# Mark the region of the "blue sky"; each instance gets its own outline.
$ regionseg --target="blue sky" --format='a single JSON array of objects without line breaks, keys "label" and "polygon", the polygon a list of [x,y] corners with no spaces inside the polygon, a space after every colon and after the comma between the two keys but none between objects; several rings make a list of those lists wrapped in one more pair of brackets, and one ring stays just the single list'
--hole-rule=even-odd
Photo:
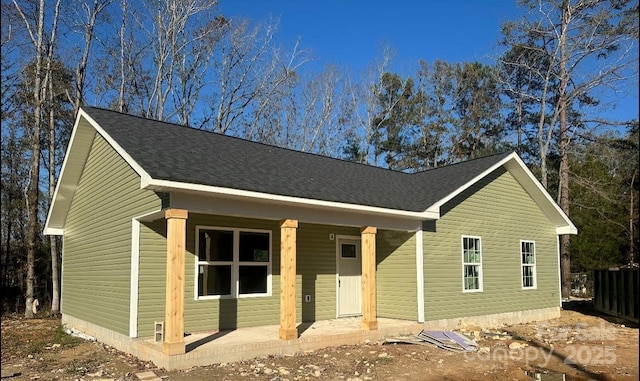
[{"label": "blue sky", "polygon": [[486,61],[495,49],[501,23],[521,13],[515,6],[515,0],[497,0],[391,1],[374,0],[370,1],[322,0],[311,1],[277,0],[219,0],[222,13],[230,17],[239,16],[248,17],[255,21],[264,20],[270,15],[280,18],[279,34],[284,43],[290,43],[299,37],[303,46],[313,52],[314,58],[321,61],[348,65],[355,69],[372,62],[381,44],[388,44],[396,49],[396,64],[406,63],[411,64],[423,59],[430,62],[436,59],[442,59],[451,62],[477,60]]},{"label": "blue sky", "polygon": [[[311,52],[315,64],[331,63],[348,67],[356,73],[375,60],[381,44],[391,45],[395,50],[393,70],[403,75],[412,75],[419,59],[429,62],[439,59],[450,62],[477,61],[492,63],[500,50],[498,43],[501,23],[518,18],[524,11],[517,7],[516,0],[372,0],[368,1],[326,0],[220,0],[220,10],[228,17],[242,16],[257,21],[266,20],[269,16],[280,17],[278,39],[289,48],[297,38],[301,38],[301,46]],[[638,118],[638,91],[637,80],[631,90],[615,99],[618,107],[608,106],[615,115],[623,119]]]}]

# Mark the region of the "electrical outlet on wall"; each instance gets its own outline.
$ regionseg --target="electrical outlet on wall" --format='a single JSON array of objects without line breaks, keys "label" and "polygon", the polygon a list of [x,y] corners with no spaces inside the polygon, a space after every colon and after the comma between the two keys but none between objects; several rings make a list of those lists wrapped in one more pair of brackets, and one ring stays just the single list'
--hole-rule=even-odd
[{"label": "electrical outlet on wall", "polygon": [[333,241],[335,238],[335,237],[334,233],[330,233],[329,236],[329,240]]},{"label": "electrical outlet on wall", "polygon": [[307,302],[311,302],[311,295],[305,295],[304,299],[306,303]]}]

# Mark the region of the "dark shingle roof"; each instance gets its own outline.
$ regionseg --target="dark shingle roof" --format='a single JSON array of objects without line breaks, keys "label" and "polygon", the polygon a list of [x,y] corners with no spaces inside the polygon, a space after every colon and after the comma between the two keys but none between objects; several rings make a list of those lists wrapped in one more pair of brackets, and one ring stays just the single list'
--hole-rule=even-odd
[{"label": "dark shingle roof", "polygon": [[409,174],[341,160],[267,145],[219,134],[96,108],[83,107],[84,111],[112,138],[154,179],[198,184],[312,199],[419,212],[423,211],[508,155],[500,154],[414,174]]}]

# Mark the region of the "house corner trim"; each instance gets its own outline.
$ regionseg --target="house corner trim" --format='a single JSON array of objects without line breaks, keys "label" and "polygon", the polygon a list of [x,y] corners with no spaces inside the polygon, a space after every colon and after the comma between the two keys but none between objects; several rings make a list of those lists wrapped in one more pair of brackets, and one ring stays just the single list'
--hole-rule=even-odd
[{"label": "house corner trim", "polygon": [[140,236],[140,222],[137,218],[133,218],[132,221],[131,247],[130,292],[129,328],[129,335],[132,339],[138,336],[137,328],[138,318],[138,305],[139,283],[139,270],[140,248],[139,244]]},{"label": "house corner trim", "polygon": [[416,276],[417,296],[418,322],[424,323],[425,319],[425,311],[424,288],[424,251],[423,240],[424,240],[422,227],[416,233]]}]

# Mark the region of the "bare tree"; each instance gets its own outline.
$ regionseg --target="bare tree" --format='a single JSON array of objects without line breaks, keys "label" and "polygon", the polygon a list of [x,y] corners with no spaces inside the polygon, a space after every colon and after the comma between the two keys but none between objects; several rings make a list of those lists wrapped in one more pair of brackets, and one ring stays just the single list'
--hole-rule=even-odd
[{"label": "bare tree", "polygon": [[[172,114],[165,117],[167,102],[171,93],[174,88],[182,90],[187,93],[176,97],[179,101],[177,112],[174,106],[169,113],[180,113],[184,120],[186,111],[193,108],[192,104],[194,97],[198,94],[188,92],[186,87],[193,89],[193,85],[188,85],[189,82],[200,80],[196,75],[207,69],[211,49],[216,44],[211,44],[219,34],[219,28],[226,24],[212,14],[217,4],[217,0],[162,0],[147,3],[151,15],[154,21],[153,28],[154,38],[150,38],[155,72],[145,114],[150,117],[162,120],[171,118]],[[198,24],[210,19],[207,25],[197,28]],[[176,82],[182,82],[181,86],[176,86]]]},{"label": "bare tree", "polygon": [[111,16],[105,28],[109,26],[113,28],[109,33],[103,33],[95,36],[103,51],[101,60],[94,60],[94,71],[101,74],[95,76],[97,88],[95,92],[117,112],[144,114],[146,100],[150,91],[148,81],[152,67],[144,64],[150,49],[148,38],[150,33],[141,34],[136,32],[143,29],[144,20],[148,19],[141,9],[131,6],[130,0],[118,0],[119,9],[109,13]]},{"label": "bare tree", "polygon": [[82,35],[83,39],[82,54],[76,65],[75,72],[75,86],[73,94],[69,95],[71,101],[74,109],[74,114],[77,113],[80,107],[84,102],[86,88],[87,72],[91,52],[91,48],[96,36],[95,28],[100,16],[114,0],[93,0],[92,2],[82,1],[74,2],[71,8],[74,12],[71,18],[73,24],[73,28],[79,31]]},{"label": "bare tree", "polygon": [[372,151],[375,137],[380,125],[371,124],[376,114],[377,100],[380,94],[380,85],[383,75],[388,71],[395,54],[392,48],[388,44],[381,47],[379,55],[370,66],[366,68],[359,81],[349,81],[345,89],[349,95],[351,105],[353,112],[352,117],[356,126],[355,130],[347,132],[347,147],[345,147],[345,153],[348,159],[362,163],[377,165],[378,159],[375,149]]},{"label": "bare tree", "polygon": [[221,46],[220,57],[214,66],[216,74],[215,80],[218,84],[211,107],[214,112],[214,130],[221,133],[226,133],[233,123],[248,111],[248,107],[266,87],[266,76],[261,75],[262,61],[266,59],[275,30],[275,25],[266,25],[263,30],[262,25],[251,28],[247,20],[243,20],[232,26],[229,34]]},{"label": "bare tree", "polygon": [[45,16],[48,10],[44,0],[40,0],[34,8],[26,10],[14,0],[12,1],[22,20],[33,45],[34,63],[34,84],[32,94],[32,99],[34,112],[33,119],[33,132],[31,142],[31,162],[29,174],[29,181],[25,190],[28,215],[27,243],[26,247],[27,255],[26,291],[25,300],[25,317],[30,318],[34,316],[32,306],[34,299],[34,284],[35,246],[38,233],[39,221],[38,206],[41,144],[40,143],[43,118],[43,106],[46,101],[46,96],[50,75],[57,29],[57,25],[60,6],[60,0],[56,1],[51,18],[51,24],[50,35],[46,41]]},{"label": "bare tree", "polygon": [[251,121],[253,126],[257,126],[259,131],[258,140],[279,146],[308,152],[312,152],[330,156],[338,156],[342,141],[344,129],[349,128],[347,121],[351,108],[346,107],[348,93],[344,92],[345,78],[336,66],[328,66],[323,70],[301,78],[295,76],[287,87],[287,91],[283,91],[277,94],[270,92],[257,99],[262,100],[267,95],[266,107],[260,109],[261,115]]},{"label": "bare tree", "polygon": [[239,132],[244,129],[249,136],[255,134],[256,126],[250,117],[263,113],[268,106],[269,94],[276,96],[280,90],[295,80],[298,68],[308,60],[304,51],[298,49],[297,43],[290,55],[285,54],[272,42],[278,26],[277,21],[271,20],[252,27],[248,20],[232,20],[229,26],[229,30],[222,42],[213,66],[213,75],[210,79],[215,86],[209,99],[209,107],[211,111],[209,118],[213,120],[213,130],[225,134],[232,128]]},{"label": "bare tree", "polygon": [[245,130],[240,134],[246,138],[276,145],[280,144],[276,136],[281,135],[284,128],[288,125],[290,113],[286,111],[292,107],[291,103],[297,90],[301,84],[302,78],[298,75],[299,68],[309,61],[306,51],[300,48],[300,43],[298,39],[290,53],[286,53],[283,48],[272,46],[269,57],[263,61],[266,67],[255,69],[270,76],[264,79],[267,85],[262,86],[262,91],[256,91],[250,108],[240,126]]},{"label": "bare tree", "polygon": [[[49,205],[51,205],[55,191],[56,181],[56,165],[55,161],[56,143],[56,119],[55,110],[53,106],[54,100],[54,96],[53,79],[49,79],[47,99],[49,103],[48,118],[48,136],[49,140],[48,149],[49,156],[48,164],[49,174],[48,178],[49,182]],[[52,280],[52,290],[51,315],[57,315],[60,311],[60,286],[58,274],[58,240],[56,235],[49,235],[50,245]],[[51,78],[50,64],[48,64],[49,75]]]},{"label": "bare tree", "polygon": [[0,117],[3,122],[15,114],[16,105],[13,101],[19,80],[19,69],[16,60],[6,58],[15,55],[18,49],[17,44],[16,32],[14,27],[15,11],[13,4],[7,4],[3,2],[0,6],[2,7],[0,14],[1,20],[0,25],[1,29],[0,46],[0,53],[3,58],[0,62],[0,73],[1,77],[0,84],[0,92],[1,96],[0,103],[1,107],[0,112]]}]

